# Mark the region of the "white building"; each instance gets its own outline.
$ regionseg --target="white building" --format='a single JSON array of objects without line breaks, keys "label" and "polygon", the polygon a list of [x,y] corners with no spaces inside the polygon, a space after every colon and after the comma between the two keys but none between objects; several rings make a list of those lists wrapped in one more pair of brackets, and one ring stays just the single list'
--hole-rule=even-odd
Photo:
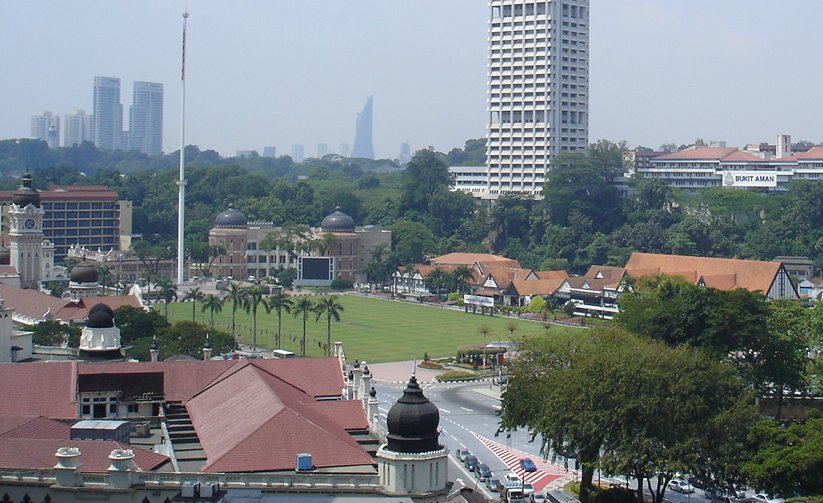
[{"label": "white building", "polygon": [[138,151],[151,156],[161,155],[162,151],[164,92],[162,83],[135,81],[133,88],[133,103],[130,109],[129,137],[129,149]]},{"label": "white building", "polygon": [[84,141],[91,141],[92,137],[91,133],[92,125],[92,116],[86,114],[85,110],[78,110],[74,113],[64,115],[64,133],[63,146],[68,147],[81,144]]},{"label": "white building", "polygon": [[49,111],[45,111],[41,115],[33,115],[31,119],[31,137],[42,140],[47,142],[49,148],[58,148],[60,145],[60,117]]},{"label": "white building", "polygon": [[106,150],[122,149],[123,129],[123,109],[120,98],[120,78],[96,76],[94,80],[93,105],[93,122],[92,140],[99,149]]},{"label": "white building", "polygon": [[488,47],[488,113],[487,156],[488,178],[486,192],[479,197],[493,199],[508,193],[540,197],[546,172],[553,158],[561,152],[586,150],[588,143],[589,0],[491,0],[489,4],[490,13]]}]

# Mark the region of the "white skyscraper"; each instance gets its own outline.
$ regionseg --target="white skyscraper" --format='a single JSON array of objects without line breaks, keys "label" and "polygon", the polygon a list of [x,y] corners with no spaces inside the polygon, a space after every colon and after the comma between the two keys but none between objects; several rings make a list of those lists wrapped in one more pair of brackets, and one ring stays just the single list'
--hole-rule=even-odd
[{"label": "white skyscraper", "polygon": [[488,109],[487,160],[488,190],[481,197],[495,199],[503,194],[520,194],[540,198],[546,173],[553,158],[561,152],[586,150],[588,143],[589,0],[489,0],[488,74]]},{"label": "white skyscraper", "polygon": [[41,115],[33,115],[31,119],[31,137],[42,140],[47,142],[49,148],[56,148],[60,146],[60,117],[49,111],[45,111]]},{"label": "white skyscraper", "polygon": [[291,150],[291,156],[293,161],[299,163],[303,162],[304,158],[304,148],[302,144],[293,144]]},{"label": "white skyscraper", "polygon": [[108,150],[122,149],[123,129],[123,109],[120,99],[120,78],[98,77],[94,79],[92,140],[99,149]]},{"label": "white skyscraper", "polygon": [[135,81],[133,89],[133,103],[130,109],[130,115],[128,141],[130,150],[135,150],[153,156],[162,154],[163,100],[163,84],[150,82]]},{"label": "white skyscraper", "polygon": [[63,146],[68,147],[81,144],[84,141],[91,141],[91,123],[92,117],[86,114],[84,110],[78,110],[72,114],[66,114],[64,117],[64,135]]}]

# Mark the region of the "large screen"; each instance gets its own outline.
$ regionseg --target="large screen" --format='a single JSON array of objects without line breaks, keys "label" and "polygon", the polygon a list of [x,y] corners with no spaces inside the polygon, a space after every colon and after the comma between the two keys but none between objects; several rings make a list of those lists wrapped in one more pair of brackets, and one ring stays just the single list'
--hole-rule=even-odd
[{"label": "large screen", "polygon": [[333,269],[331,263],[333,259],[330,257],[301,257],[301,263],[302,263],[300,279],[309,280],[323,280],[328,281],[333,280]]}]

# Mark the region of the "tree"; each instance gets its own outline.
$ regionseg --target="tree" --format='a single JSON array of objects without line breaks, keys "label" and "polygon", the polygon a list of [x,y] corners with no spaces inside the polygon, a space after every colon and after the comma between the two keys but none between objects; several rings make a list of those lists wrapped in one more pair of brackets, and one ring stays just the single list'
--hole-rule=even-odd
[{"label": "tree", "polygon": [[269,313],[273,310],[277,313],[278,323],[275,344],[276,349],[280,349],[282,340],[281,335],[282,312],[285,311],[290,314],[293,304],[288,295],[284,294],[281,290],[278,293],[270,297],[268,301]]},{"label": "tree", "polygon": [[417,151],[402,173],[402,181],[401,212],[413,211],[420,215],[428,215],[432,197],[438,189],[443,188],[448,190],[451,183],[452,177],[448,170],[448,166],[443,155],[430,148]]},{"label": "tree", "polygon": [[79,347],[79,342],[81,331],[80,327],[67,325],[61,323],[56,321],[44,321],[34,325],[29,329],[32,333],[32,341],[35,345],[44,346],[49,346],[68,347],[75,348]]},{"label": "tree", "polygon": [[[185,320],[162,329],[158,332],[157,337],[161,360],[176,355],[185,355],[199,359],[203,358],[203,350],[207,335],[214,354],[224,354],[234,349],[235,344],[233,338],[226,332],[209,328],[204,325]],[[129,352],[130,357],[147,362],[150,358],[149,348],[152,342],[153,337],[144,337],[135,341]]]},{"label": "tree", "polygon": [[463,264],[458,266],[452,273],[452,280],[456,286],[458,292],[465,293],[470,291],[471,283],[474,278],[473,270],[468,266]]},{"label": "tree", "polygon": [[241,287],[239,283],[235,282],[229,282],[224,301],[230,302],[232,307],[232,311],[231,332],[232,336],[236,336],[236,314],[237,308],[243,305],[246,293],[245,289]]},{"label": "tree", "polygon": [[252,325],[253,339],[252,350],[256,352],[257,320],[257,315],[258,307],[262,305],[267,312],[270,312],[270,308],[265,298],[266,291],[258,284],[246,289],[243,306],[247,313],[252,313]]},{"label": "tree", "polygon": [[156,279],[156,287],[160,292],[160,296],[164,301],[164,313],[167,319],[168,317],[168,306],[171,301],[177,298],[177,290],[175,284],[170,279],[163,277]]},{"label": "tree", "polygon": [[295,304],[292,309],[292,313],[295,317],[300,316],[302,317],[302,328],[301,351],[301,356],[305,358],[306,348],[306,323],[309,315],[314,312],[314,305],[312,301],[306,297],[301,297]]},{"label": "tree", "polygon": [[337,302],[338,297],[333,295],[331,296],[321,298],[315,305],[316,315],[316,320],[319,320],[325,314],[327,321],[327,333],[326,356],[331,356],[331,325],[332,321],[340,321],[340,313],[344,312],[344,307]]},{"label": "tree", "polygon": [[436,250],[437,242],[435,237],[429,228],[422,223],[409,220],[398,220],[388,228],[392,231],[392,247],[398,263],[407,264],[418,263],[422,262],[426,255],[430,254]]},{"label": "tree", "polygon": [[183,301],[192,301],[192,322],[195,322],[195,318],[197,303],[201,301],[205,298],[205,294],[201,291],[200,287],[192,287],[184,294]]},{"label": "tree", "polygon": [[214,324],[214,316],[215,312],[221,312],[223,305],[223,300],[219,297],[213,294],[208,294],[203,301],[203,304],[200,310],[204,311],[208,310],[210,314],[209,317],[209,329],[213,328]]},{"label": "tree", "polygon": [[168,320],[155,310],[146,311],[129,306],[123,306],[114,310],[114,318],[116,326],[120,329],[121,339],[121,344],[128,345],[142,338],[146,338],[150,339],[157,334],[164,328],[169,326]]}]

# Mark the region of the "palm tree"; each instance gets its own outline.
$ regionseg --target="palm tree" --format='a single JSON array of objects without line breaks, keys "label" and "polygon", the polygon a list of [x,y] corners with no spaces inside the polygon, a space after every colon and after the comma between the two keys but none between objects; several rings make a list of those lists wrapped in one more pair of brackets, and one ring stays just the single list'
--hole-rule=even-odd
[{"label": "palm tree", "polygon": [[192,322],[195,322],[195,318],[197,303],[198,301],[202,301],[205,297],[205,294],[201,291],[200,287],[193,287],[188,290],[185,294],[182,300],[185,301],[192,300]]},{"label": "palm tree", "polygon": [[213,328],[214,322],[214,316],[215,312],[221,312],[223,305],[223,300],[219,297],[213,294],[208,294],[205,298],[202,305],[201,310],[204,311],[209,310],[210,314],[209,321],[209,328]]},{"label": "palm tree", "polygon": [[141,272],[141,277],[146,281],[147,289],[147,304],[151,304],[152,292],[153,291],[152,284],[157,278],[157,274],[153,270],[149,268],[144,268]]},{"label": "palm tree", "polygon": [[266,312],[270,312],[270,308],[264,296],[266,292],[260,285],[255,285],[246,289],[243,305],[246,312],[252,314],[253,343],[252,350],[256,352],[256,338],[257,332],[256,327],[257,313],[258,307],[262,304]]},{"label": "palm tree", "polygon": [[231,332],[232,336],[236,336],[236,326],[235,322],[236,318],[236,312],[238,307],[243,305],[246,293],[245,289],[241,287],[239,283],[235,282],[229,282],[226,296],[224,297],[225,301],[230,301],[232,306],[232,313]]},{"label": "palm tree", "polygon": [[311,300],[306,297],[301,297],[296,303],[292,309],[292,314],[296,317],[302,314],[302,321],[303,333],[301,343],[301,356],[305,357],[306,347],[306,322],[310,313],[314,312],[314,305]]},{"label": "palm tree", "polygon": [[164,277],[157,280],[156,286],[160,291],[161,298],[163,298],[165,302],[165,315],[168,320],[168,307],[171,300],[177,297],[177,292],[175,284],[171,280]]},{"label": "palm tree", "polygon": [[474,277],[472,269],[465,264],[457,267],[452,273],[453,281],[456,283],[458,292],[465,293],[469,290],[469,286]]},{"label": "palm tree", "polygon": [[281,332],[282,310],[290,314],[293,303],[288,296],[281,291],[275,295],[270,297],[268,303],[270,313],[272,310],[276,311],[278,319],[278,325],[275,344],[277,349],[281,349]]},{"label": "palm tree", "polygon": [[331,324],[332,320],[336,321],[340,321],[340,313],[345,309],[341,304],[337,303],[338,296],[332,295],[319,300],[315,306],[316,316],[316,320],[319,321],[320,317],[325,313],[327,320],[327,335],[326,356],[331,356]]}]

